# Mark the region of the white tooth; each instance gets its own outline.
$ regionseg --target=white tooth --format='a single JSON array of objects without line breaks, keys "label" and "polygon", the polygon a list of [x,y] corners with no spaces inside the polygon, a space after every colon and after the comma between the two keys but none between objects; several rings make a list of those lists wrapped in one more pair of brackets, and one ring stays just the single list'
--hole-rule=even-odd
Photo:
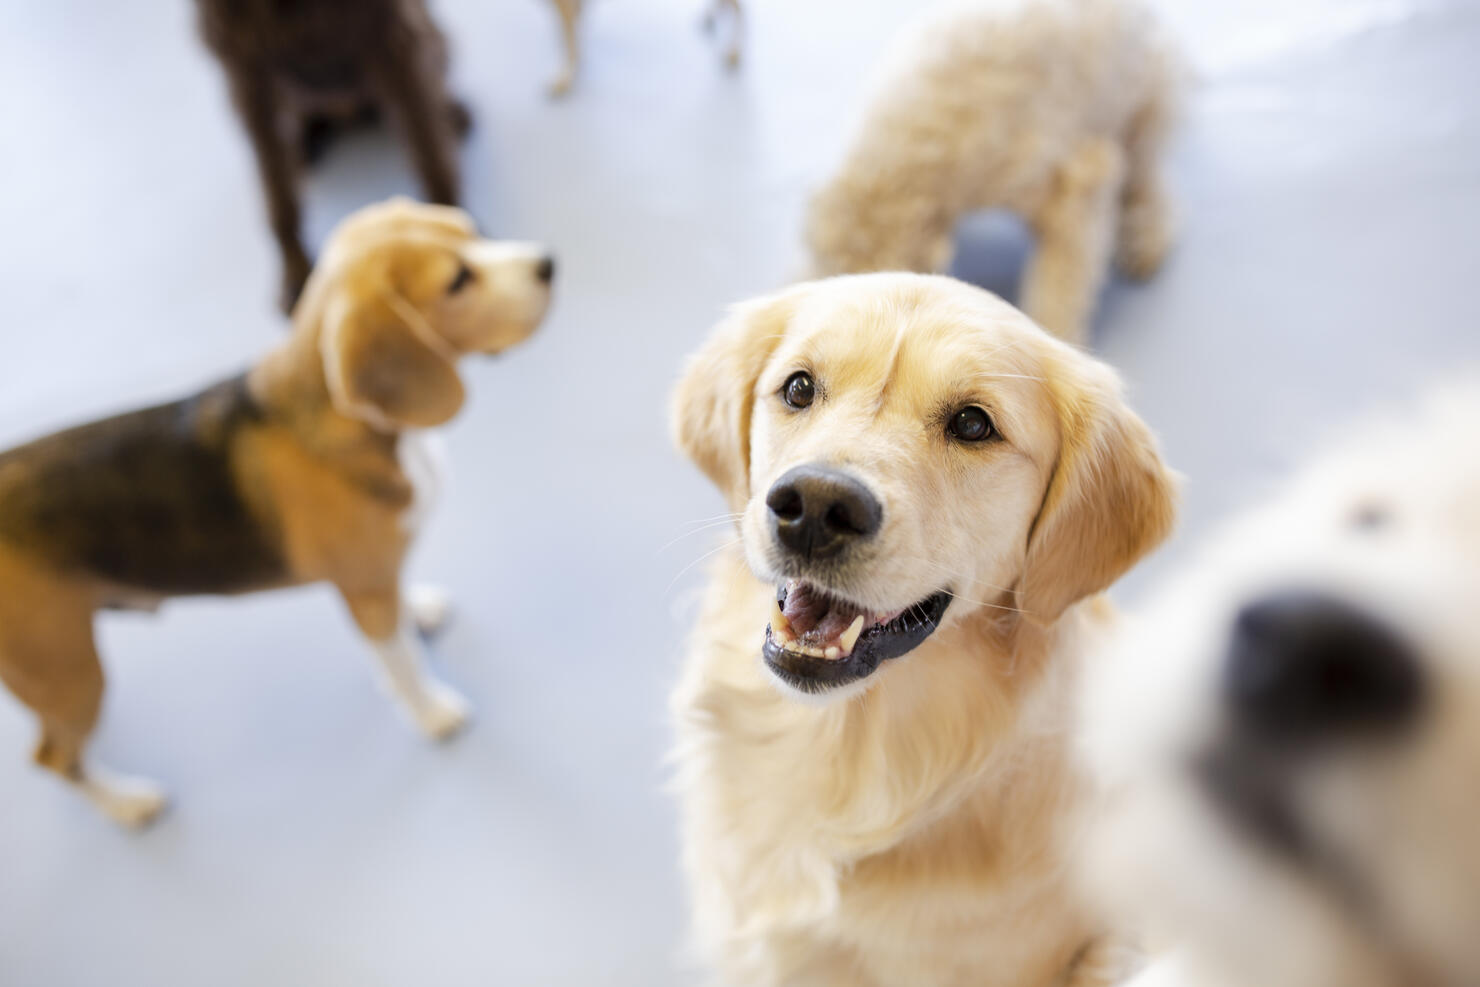
[{"label": "white tooth", "polygon": [[839,641],[842,654],[847,655],[851,654],[863,629],[865,618],[861,613],[854,620],[840,637]]},{"label": "white tooth", "polygon": [[839,647],[831,646],[825,650],[825,658],[832,660],[838,659],[842,653]]},{"label": "white tooth", "polygon": [[789,639],[794,636],[789,622],[777,601],[773,600],[773,607],[770,620],[773,636]]}]

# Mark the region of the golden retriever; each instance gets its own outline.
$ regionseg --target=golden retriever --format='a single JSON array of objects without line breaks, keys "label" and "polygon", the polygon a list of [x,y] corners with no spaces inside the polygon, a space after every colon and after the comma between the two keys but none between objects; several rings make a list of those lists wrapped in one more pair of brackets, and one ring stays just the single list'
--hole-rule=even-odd
[{"label": "golden retriever", "polygon": [[1085,695],[1084,756],[1105,787],[1105,807],[1088,843],[1091,883],[1103,903],[1142,926],[1150,940],[1171,950],[1142,983],[1175,987],[1458,987],[1480,983],[1480,848],[1480,441],[1480,388],[1448,391],[1417,416],[1397,415],[1355,428],[1360,440],[1319,462],[1280,497],[1229,527],[1090,668]]},{"label": "golden retriever", "polygon": [[1111,259],[1130,277],[1145,278],[1156,272],[1171,244],[1173,224],[1160,159],[1176,103],[1177,63],[1145,8],[1129,0],[1017,0],[975,5],[932,16],[898,43],[888,60],[860,130],[842,165],[811,201],[806,233],[815,275],[898,269],[938,273],[951,265],[955,225],[968,212],[1007,209],[1025,219],[1038,243],[1022,277],[1019,304],[1038,324],[1072,342],[1081,342]]},{"label": "golden retriever", "polygon": [[941,276],[883,272],[807,283],[737,307],[687,367],[672,402],[677,444],[720,487],[734,512],[740,538],[716,566],[674,698],[684,863],[693,896],[698,948],[728,984],[1084,985],[1111,982],[1113,944],[1072,900],[1054,823],[1078,798],[1065,721],[1078,659],[1111,616],[1099,593],[1167,534],[1175,516],[1175,487],[1148,429],[1128,408],[1110,368],[1047,335],[1012,307],[986,292]]},{"label": "golden retriever", "polygon": [[381,681],[421,730],[438,739],[458,730],[468,712],[463,698],[428,674],[412,621],[435,622],[446,608],[435,596],[416,603],[402,593],[399,569],[432,494],[433,469],[419,430],[445,423],[458,412],[465,394],[455,363],[466,354],[499,352],[534,332],[547,308],[554,263],[540,247],[480,239],[465,212],[396,200],[354,213],[336,229],[295,310],[293,334],[248,371],[179,401],[75,427],[0,453],[0,679],[39,719],[38,763],[75,785],[109,816],[125,824],[145,823],[163,807],[163,796],[154,784],[112,775],[84,756],[104,692],[92,621],[99,608],[152,607],[169,596],[229,594],[322,581],[334,584],[376,654]]}]

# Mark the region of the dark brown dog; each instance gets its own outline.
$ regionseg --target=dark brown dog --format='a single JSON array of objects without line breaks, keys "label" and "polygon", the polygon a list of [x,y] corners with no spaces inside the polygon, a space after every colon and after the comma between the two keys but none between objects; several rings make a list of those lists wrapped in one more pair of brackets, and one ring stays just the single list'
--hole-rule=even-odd
[{"label": "dark brown dog", "polygon": [[316,161],[336,133],[349,126],[371,122],[387,114],[404,133],[427,195],[433,202],[456,205],[460,189],[455,144],[471,123],[467,109],[446,94],[447,44],[422,0],[197,0],[202,36],[226,70],[233,100],[251,139],[268,203],[271,225],[283,258],[280,306],[290,312],[313,265],[300,239],[297,176],[300,164]]}]

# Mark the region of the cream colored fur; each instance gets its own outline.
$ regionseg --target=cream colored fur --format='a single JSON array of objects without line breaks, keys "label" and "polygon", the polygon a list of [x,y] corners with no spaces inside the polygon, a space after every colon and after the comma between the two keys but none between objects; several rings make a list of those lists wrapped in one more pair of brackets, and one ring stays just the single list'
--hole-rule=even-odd
[{"label": "cream colored fur", "polygon": [[1160,266],[1172,239],[1172,222],[1159,160],[1173,112],[1177,70],[1147,11],[1129,0],[1025,0],[976,4],[934,17],[902,41],[892,54],[856,137],[841,166],[811,202],[806,234],[816,275],[879,270],[943,271],[951,264],[955,224],[967,212],[1006,209],[1024,218],[1038,242],[1022,278],[1020,306],[1041,325],[1071,342],[1081,342],[1112,256],[1124,274],[1146,278]]},{"label": "cream colored fur", "polygon": [[[1048,336],[1000,299],[947,278],[908,274],[871,274],[810,283],[739,307],[692,360],[674,396],[677,443],[720,487],[740,516],[741,548],[725,551],[716,566],[674,698],[684,866],[693,896],[696,949],[724,983],[736,985],[1087,985],[1113,982],[1122,960],[1112,939],[1071,897],[1056,823],[1079,800],[1079,782],[1069,763],[1068,710],[1080,656],[1113,617],[1098,593],[1163,537],[1173,521],[1173,486],[1146,427],[1125,407],[1110,369]],[[778,475],[801,461],[846,465],[881,497],[884,519],[872,556],[830,576],[829,588],[881,607],[901,606],[943,587],[957,594],[935,635],[845,691],[803,701],[780,686],[759,659],[778,565],[762,519],[764,493]],[[942,410],[973,403],[990,410],[1004,439],[975,449],[951,445],[943,428]],[[820,398],[804,413],[789,412],[776,395],[786,376],[803,364],[816,377]]]},{"label": "cream colored fur", "polygon": [[[1316,463],[1282,495],[1233,524],[1147,606],[1141,620],[1092,663],[1085,690],[1084,758],[1105,786],[1106,802],[1087,856],[1094,894],[1114,914],[1133,917],[1174,953],[1144,978],[1145,987],[1453,987],[1480,983],[1480,847],[1480,503],[1480,386],[1443,394],[1419,415],[1391,415],[1353,428],[1358,441]],[[1425,698],[1407,732],[1377,739],[1336,735],[1319,751],[1293,745],[1279,752],[1277,773],[1264,779],[1301,836],[1299,856],[1273,852],[1216,806],[1188,766],[1210,749],[1230,742],[1220,683],[1233,615],[1251,599],[1292,588],[1331,595],[1381,621],[1405,642],[1423,679]]]}]

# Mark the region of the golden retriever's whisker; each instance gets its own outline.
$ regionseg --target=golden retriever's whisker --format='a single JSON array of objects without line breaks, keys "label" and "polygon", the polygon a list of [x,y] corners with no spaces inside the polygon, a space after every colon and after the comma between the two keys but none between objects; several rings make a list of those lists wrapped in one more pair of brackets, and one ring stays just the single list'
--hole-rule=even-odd
[{"label": "golden retriever's whisker", "polygon": [[734,519],[722,519],[698,526],[678,535],[659,548],[655,554],[659,554],[681,541],[698,534],[730,526],[734,523]]},{"label": "golden retriever's whisker", "polygon": [[978,373],[971,375],[971,379],[975,380],[984,379],[1019,379],[1030,380],[1042,383],[1046,379],[1040,376],[1022,374],[1000,373]]},{"label": "golden retriever's whisker", "polygon": [[743,513],[739,512],[716,515],[708,518],[704,518],[681,522],[681,526],[698,525],[706,525],[712,522],[721,521],[730,521],[737,520],[743,517]]},{"label": "golden retriever's whisker", "polygon": [[743,539],[737,536],[721,544],[693,560],[681,569],[664,589],[663,595],[666,596],[681,577],[695,566],[716,554],[740,544]]}]

